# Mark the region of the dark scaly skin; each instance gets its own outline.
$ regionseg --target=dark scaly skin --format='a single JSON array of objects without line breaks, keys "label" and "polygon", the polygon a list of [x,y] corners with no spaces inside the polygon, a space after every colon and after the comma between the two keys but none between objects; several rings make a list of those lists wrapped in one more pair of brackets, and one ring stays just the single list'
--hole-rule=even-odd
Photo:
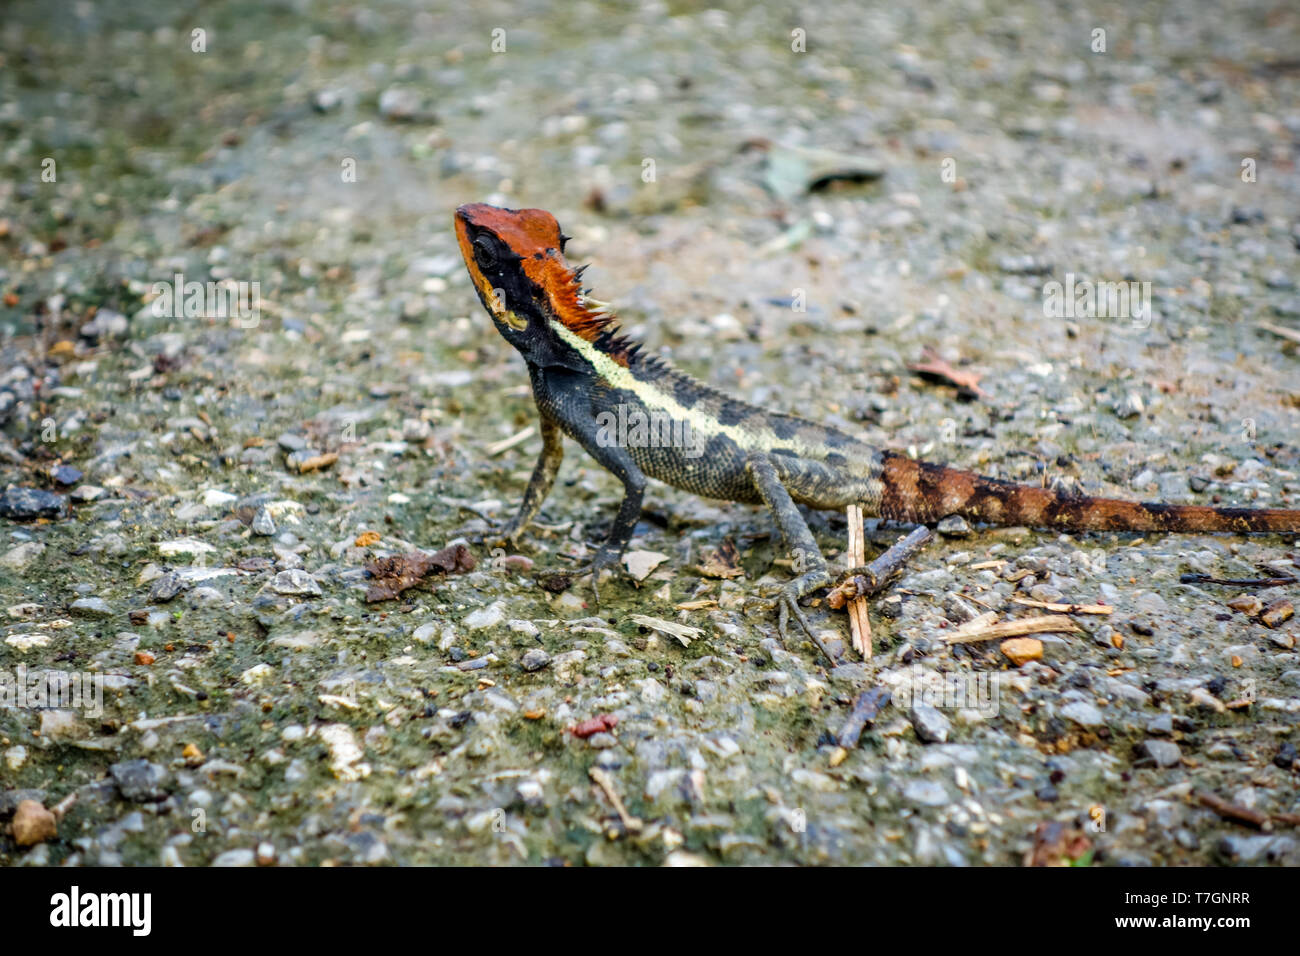
[{"label": "dark scaly skin", "polygon": [[[525,357],[542,425],[543,449],[518,514],[502,531],[512,544],[537,512],[552,485],[563,456],[561,433],[567,434],[623,482],[625,493],[609,537],[592,563],[593,580],[620,559],[639,517],[647,476],[700,496],[768,506],[791,552],[802,556],[801,574],[781,589],[778,602],[782,636],[791,614],[812,637],[798,600],[832,581],[827,564],[796,505],[837,510],[856,503],[868,514],[898,521],[933,523],[952,514],[993,525],[1025,525],[1059,531],[1300,532],[1300,511],[1172,505],[1064,495],[1048,489],[1006,482],[923,462],[870,446],[843,432],[796,416],[768,411],[730,397],[702,383],[622,337],[611,315],[592,309],[580,293],[581,270],[570,268],[563,254],[565,240],[554,218],[543,210],[511,210],[471,203],[456,210],[455,227],[462,254],[478,294],[501,334]],[[671,436],[689,434],[698,443],[610,440],[599,427],[621,411],[630,420],[666,422]]]}]

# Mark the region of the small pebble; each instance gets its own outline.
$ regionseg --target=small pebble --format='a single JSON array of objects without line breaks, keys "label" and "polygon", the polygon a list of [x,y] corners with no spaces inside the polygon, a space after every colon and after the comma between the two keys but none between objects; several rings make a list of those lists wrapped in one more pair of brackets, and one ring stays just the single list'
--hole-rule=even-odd
[{"label": "small pebble", "polygon": [[937,524],[936,529],[941,535],[951,538],[965,538],[970,536],[972,532],[971,526],[964,517],[957,515],[951,515],[944,518]]},{"label": "small pebble", "polygon": [[1144,742],[1143,747],[1147,754],[1155,763],[1158,767],[1165,768],[1179,765],[1182,757],[1179,745],[1171,741],[1150,739]]},{"label": "small pebble", "polygon": [[70,606],[70,610],[73,614],[84,617],[106,617],[112,614],[111,608],[106,601],[100,598],[84,598],[74,601]]},{"label": "small pebble", "polygon": [[528,672],[533,672],[541,670],[550,664],[551,658],[549,654],[544,650],[539,648],[534,648],[525,653],[521,661],[521,667]]},{"label": "small pebble", "polygon": [[298,569],[280,571],[271,582],[271,588],[278,594],[294,596],[319,596],[323,593],[317,581],[304,570]]},{"label": "small pebble", "polygon": [[942,743],[946,741],[951,730],[951,721],[935,707],[928,704],[917,702],[912,706],[909,716],[918,737],[923,741],[929,743]]},{"label": "small pebble", "polygon": [[277,530],[275,523],[269,510],[265,506],[261,506],[257,511],[251,523],[251,529],[252,533],[260,536],[271,536],[275,535]]},{"label": "small pebble", "polygon": [[21,847],[32,846],[57,837],[57,818],[39,802],[34,800],[23,800],[18,805],[13,817],[12,828],[14,841]]},{"label": "small pebble", "polygon": [[66,509],[65,499],[60,495],[38,489],[23,487],[12,487],[0,492],[0,517],[18,521],[29,521],[41,518],[57,518],[62,516]]}]

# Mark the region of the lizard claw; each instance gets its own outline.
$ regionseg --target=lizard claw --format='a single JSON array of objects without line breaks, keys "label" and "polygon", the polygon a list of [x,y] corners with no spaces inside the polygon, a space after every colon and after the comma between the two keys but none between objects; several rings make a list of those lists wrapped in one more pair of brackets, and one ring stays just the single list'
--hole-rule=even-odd
[{"label": "lizard claw", "polygon": [[523,532],[523,528],[516,520],[512,519],[503,524],[489,530],[484,536],[484,543],[489,547],[507,547],[514,550],[518,550],[518,542]]},{"label": "lizard claw", "polygon": [[[602,572],[618,565],[620,555],[612,550],[602,547],[589,563],[570,569],[558,569],[539,572],[539,577],[548,578],[565,578],[571,580],[590,574],[591,579],[593,607],[598,609],[600,605],[599,585]],[[566,589],[568,585],[561,585],[558,590]]]},{"label": "lizard claw", "polygon": [[808,620],[806,614],[799,601],[805,591],[805,583],[799,578],[778,587],[766,595],[754,601],[747,602],[746,607],[754,606],[769,612],[775,610],[778,616],[778,633],[783,646],[789,643],[791,617],[795,621],[808,639],[817,646],[831,663],[835,664],[837,660],[814,630]]},{"label": "lizard claw", "polygon": [[607,569],[617,567],[619,560],[619,554],[612,550],[602,547],[595,555],[589,567],[592,578],[593,607],[599,608],[600,604],[599,584],[602,572]]}]

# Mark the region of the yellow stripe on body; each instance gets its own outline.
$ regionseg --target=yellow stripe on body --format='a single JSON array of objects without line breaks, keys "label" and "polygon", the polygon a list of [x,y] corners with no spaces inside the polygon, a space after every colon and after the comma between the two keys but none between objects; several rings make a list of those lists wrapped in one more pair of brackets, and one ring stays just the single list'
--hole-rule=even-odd
[{"label": "yellow stripe on body", "polygon": [[813,448],[796,439],[781,439],[766,427],[760,432],[748,430],[735,425],[724,425],[703,411],[681,405],[673,395],[635,376],[631,370],[615,361],[592,343],[576,334],[559,321],[551,319],[550,323],[555,332],[593,366],[599,376],[613,388],[631,392],[651,410],[664,411],[673,418],[688,423],[693,431],[706,437],[724,435],[745,451],[769,452],[780,447],[811,460],[819,460],[825,449]]}]

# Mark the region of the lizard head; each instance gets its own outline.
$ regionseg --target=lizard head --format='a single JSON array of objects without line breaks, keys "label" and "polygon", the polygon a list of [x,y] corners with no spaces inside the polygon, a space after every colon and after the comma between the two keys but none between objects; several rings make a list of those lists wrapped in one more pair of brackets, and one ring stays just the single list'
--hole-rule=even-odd
[{"label": "lizard head", "polygon": [[477,203],[460,206],[453,217],[460,250],[480,300],[503,336],[532,363],[590,371],[590,364],[581,353],[591,344],[626,365],[629,346],[617,336],[612,315],[590,309],[582,296],[581,271],[571,267],[563,256],[566,239],[553,215],[541,209],[513,210]]}]

